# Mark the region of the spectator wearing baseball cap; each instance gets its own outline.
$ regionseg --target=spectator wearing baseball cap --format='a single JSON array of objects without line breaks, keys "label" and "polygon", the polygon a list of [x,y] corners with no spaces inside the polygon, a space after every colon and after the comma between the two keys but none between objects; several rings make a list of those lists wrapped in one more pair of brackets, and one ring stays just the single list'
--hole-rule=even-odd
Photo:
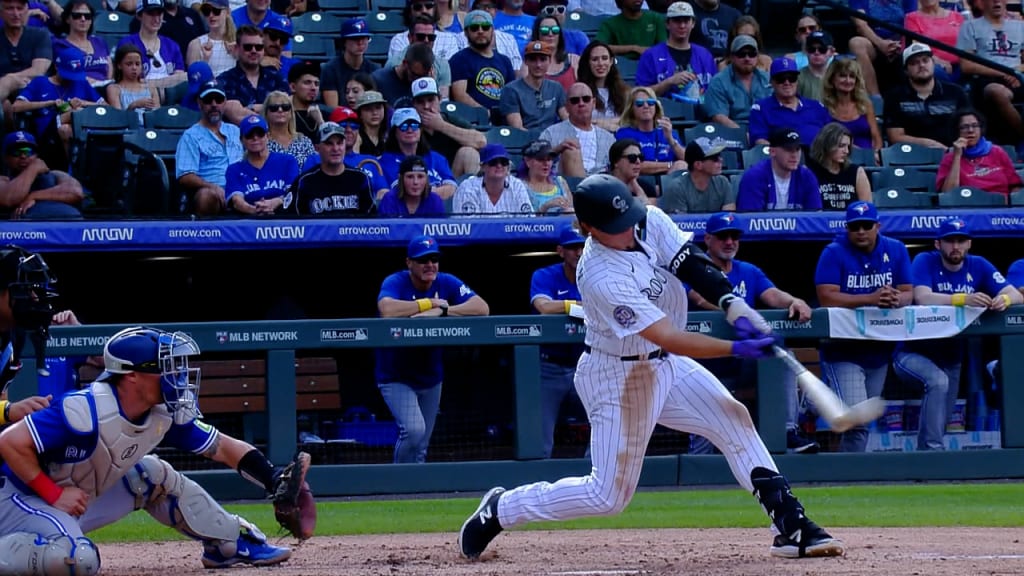
[{"label": "spectator wearing baseball cap", "polygon": [[340,36],[343,46],[341,53],[322,65],[321,74],[321,88],[324,104],[328,106],[337,106],[344,103],[344,97],[347,84],[354,74],[361,72],[370,75],[381,68],[380,64],[366,59],[365,54],[371,40],[371,35],[365,19],[356,17],[345,20],[341,23]]},{"label": "spectator wearing baseball cap", "polygon": [[224,208],[226,199],[224,188],[226,184],[226,173],[228,166],[242,159],[244,152],[241,143],[239,127],[224,121],[225,92],[214,79],[196,88],[196,99],[200,113],[200,120],[184,132],[178,142],[175,157],[176,178],[186,200],[185,212],[205,217],[219,215]]},{"label": "spectator wearing baseball cap", "polygon": [[662,178],[662,195],[659,200],[659,207],[670,213],[707,213],[725,210],[732,211],[736,209],[736,195],[728,178],[722,175],[723,164],[721,153],[727,149],[725,140],[700,137],[688,143],[685,150],[685,160],[688,166],[688,171],[670,174]]},{"label": "spectator wearing baseball cap", "polygon": [[268,124],[262,116],[253,114],[243,119],[239,125],[242,145],[245,150],[245,155],[241,160],[230,165],[226,171],[225,184],[226,203],[229,211],[238,214],[252,216],[265,216],[273,214],[282,209],[292,184],[299,175],[299,168],[296,158],[288,154],[269,151]]},{"label": "spectator wearing baseball cap", "polygon": [[290,68],[300,61],[285,54],[285,48],[289,43],[293,34],[293,26],[290,18],[282,15],[276,15],[272,18],[268,19],[267,24],[263,27],[264,37],[264,54],[260,65],[276,69],[281,77],[288,79]]},{"label": "spectator wearing baseball cap", "polygon": [[517,171],[516,175],[526,186],[535,212],[541,214],[553,214],[566,213],[572,211],[572,190],[564,178],[554,172],[554,160],[557,156],[550,142],[540,138],[530,143],[523,151],[523,161]]},{"label": "spectator wearing baseball cap", "polygon": [[[440,346],[412,348],[377,348],[375,378],[384,400],[394,416],[399,432],[394,453],[394,463],[425,463],[431,436],[440,405],[443,376],[443,352]],[[440,272],[441,253],[436,239],[429,236],[418,236],[411,239],[407,249],[404,269],[388,276],[383,280],[377,300],[378,315],[387,318],[425,318],[447,316],[485,316],[489,314],[489,306],[474,290],[454,275]]]},{"label": "spectator wearing baseball cap", "polygon": [[[181,45],[175,40],[161,33],[164,22],[165,8],[163,0],[138,0],[136,7],[137,32],[123,37],[118,43],[118,47],[128,43],[136,45],[144,56],[142,63],[143,76],[151,86],[158,88],[167,88],[187,81],[186,68]],[[185,48],[195,36],[190,36],[184,42]]]},{"label": "spectator wearing baseball cap", "polygon": [[386,181],[393,188],[397,184],[399,164],[407,156],[415,155],[422,157],[427,166],[432,189],[444,199],[450,198],[456,191],[456,182],[446,158],[430,148],[423,136],[422,129],[422,121],[417,111],[413,108],[400,108],[395,110],[385,143],[385,151],[380,157],[380,164]]},{"label": "spectator wearing baseball cap", "polygon": [[399,217],[435,217],[444,216],[446,212],[443,199],[431,190],[430,181],[427,165],[420,156],[408,156],[400,162],[398,180],[395,187],[387,192],[380,200],[379,212],[380,216]]},{"label": "spectator wearing baseball cap", "polygon": [[403,15],[407,31],[398,32],[390,39],[388,51],[388,66],[401,61],[407,48],[412,44],[419,43],[426,43],[433,51],[435,58],[435,62],[450,60],[461,48],[458,34],[441,29],[438,24],[437,7],[440,2],[425,2],[421,0],[408,0]]},{"label": "spectator wearing baseball cap", "polygon": [[823,81],[826,75],[826,71],[834,59],[835,49],[831,34],[823,30],[816,30],[808,35],[804,42],[803,50],[808,61],[807,65],[800,69],[797,86],[797,91],[800,96],[813,100],[822,101]]},{"label": "spectator wearing baseball cap", "polygon": [[427,44],[415,43],[408,47],[401,62],[395,66],[387,66],[374,72],[372,76],[378,90],[388,102],[397,104],[398,100],[402,98],[411,98],[412,94],[411,89],[412,82],[416,79],[434,75],[435,57],[433,51]]},{"label": "spectator wearing baseball cap", "polygon": [[446,158],[452,158],[451,167],[454,178],[458,178],[466,174],[476,174],[480,167],[479,149],[487,143],[485,135],[457,113],[450,113],[441,108],[441,99],[437,82],[431,77],[415,79],[412,85],[412,105],[421,118],[421,131],[430,148]]},{"label": "spectator wearing baseball cap", "polygon": [[737,211],[757,211],[780,210],[815,211],[822,209],[821,195],[817,179],[807,167],[801,164],[802,149],[800,136],[795,129],[781,128],[772,132],[769,138],[770,156],[744,171],[736,198]]},{"label": "spectator wearing baseball cap", "polygon": [[[711,52],[705,47],[692,42],[690,36],[695,24],[695,13],[691,4],[687,2],[675,2],[668,6],[666,14],[667,37],[665,41],[650,47],[640,56],[636,76],[636,85],[650,87],[660,97],[678,98],[698,104],[712,78],[718,71],[718,67]],[[678,70],[673,53],[690,51],[689,64],[685,70]]]},{"label": "spectator wearing baseball cap", "polygon": [[551,48],[543,41],[532,41],[527,44],[524,57],[527,74],[523,77],[506,84],[502,92],[499,107],[499,112],[509,126],[530,131],[540,131],[566,118],[568,114],[565,108],[565,91],[559,83],[547,78],[548,65],[551,61]]},{"label": "spectator wearing baseball cap", "polygon": [[727,42],[730,37],[730,32],[738,19],[742,16],[741,12],[734,7],[718,0],[694,0],[691,4],[695,19],[694,25],[690,38],[692,42],[708,49],[718,62],[723,60],[729,55],[729,46]]},{"label": "spectator wearing baseball cap", "polygon": [[83,218],[78,208],[84,198],[82,186],[77,180],[63,171],[49,169],[45,161],[38,157],[36,140],[30,132],[14,131],[6,135],[3,140],[3,169],[0,178],[0,216],[10,220],[79,220]]},{"label": "spectator wearing baseball cap", "polygon": [[510,173],[511,158],[502,144],[488,144],[480,151],[481,161],[481,175],[471,177],[461,182],[453,198],[452,213],[461,215],[506,214],[534,214],[529,193],[524,183]]},{"label": "spectator wearing baseball cap", "polygon": [[[356,112],[344,106],[340,106],[331,112],[328,121],[337,124],[343,128],[346,142],[346,150],[344,158],[345,166],[350,169],[361,171],[370,179],[371,187],[378,202],[390,188],[384,178],[380,165],[376,156],[358,153],[354,148],[359,139],[360,121]],[[314,151],[299,168],[304,172],[321,164],[320,154]]]},{"label": "spectator wearing baseball cap", "polygon": [[[872,306],[891,309],[910,305],[913,299],[913,277],[907,248],[901,241],[879,233],[880,226],[876,207],[870,202],[857,201],[849,205],[846,211],[846,230],[824,249],[818,260],[815,273],[816,296],[822,307],[856,308]],[[822,372],[825,380],[847,402],[852,404],[881,395],[895,346],[892,342],[868,340],[826,340],[821,343]],[[840,438],[840,450],[844,452],[864,452],[869,433],[866,427],[857,427],[843,433]]]},{"label": "spectator wearing baseball cap", "polygon": [[[908,31],[915,32],[931,39],[953,46],[957,46],[959,32],[965,21],[964,17],[960,10],[948,10],[941,6],[939,0],[925,0],[919,2],[918,9],[907,14],[904,25]],[[936,66],[936,74],[941,81],[956,82],[960,80],[960,58],[952,53],[942,50],[935,50],[933,56]],[[903,66],[906,67],[906,49],[904,49]],[[906,45],[907,49],[919,43],[911,42]]]},{"label": "spectator wearing baseball cap", "polygon": [[[512,60],[499,49],[494,50],[496,34],[491,14],[482,10],[473,10],[466,15],[463,21],[464,32],[468,45],[453,56],[450,62],[452,76],[451,99],[470,106],[486,108],[490,112],[494,123],[504,123],[498,111],[504,87],[516,78],[517,69]],[[519,57],[518,48],[513,48],[515,56]]]},{"label": "spectator wearing baseball cap", "polygon": [[214,77],[236,66],[236,57],[233,50],[229,49],[229,29],[233,36],[234,30],[234,24],[231,20],[229,0],[203,0],[199,9],[207,26],[208,31],[191,40],[188,44],[185,51],[186,59],[190,70],[195,63],[202,62],[208,64],[213,72]]},{"label": "spectator wearing baseball cap", "polygon": [[345,129],[337,123],[327,121],[321,125],[318,132],[318,148],[321,164],[302,173],[291,188],[291,194],[285,199],[283,212],[304,216],[337,217],[367,216],[375,212],[375,201],[370,178],[363,171],[346,168],[345,157],[347,148]]},{"label": "spectator wearing baseball cap", "polygon": [[898,83],[886,96],[886,113],[885,123],[888,142],[893,143],[909,143],[946,150],[959,135],[949,128],[953,122],[953,116],[956,111],[972,107],[963,88],[957,84],[939,80],[936,76],[935,63],[931,48],[924,44],[912,43],[902,52],[906,80]]},{"label": "spectator wearing baseball cap", "polygon": [[[160,35],[170,39],[177,44],[178,49],[183,55],[188,54],[188,49],[192,41],[204,34],[207,30],[199,11],[190,7],[200,3],[197,1],[193,3],[180,0],[163,0],[163,22],[159,30]],[[140,17],[130,21],[128,30],[132,33],[138,32],[142,23]],[[226,1],[224,7],[223,20],[230,18]],[[144,3],[140,0],[136,7]],[[186,60],[190,62],[194,60]]]},{"label": "spectator wearing baseball cap", "polygon": [[[769,74],[757,66],[760,55],[757,40],[752,36],[741,34],[735,36],[730,45],[729,64],[712,78],[704,95],[702,106],[704,112],[713,122],[735,128],[741,127],[739,123],[748,121],[753,104],[773,94]],[[745,142],[739,147],[746,148]]]},{"label": "spectator wearing baseball cap", "polygon": [[804,146],[810,146],[817,134],[831,119],[828,112],[820,102],[799,96],[797,92],[797,85],[799,74],[795,61],[789,58],[781,57],[773,61],[770,74],[773,94],[756,102],[750,111],[749,138],[751,145],[767,144],[771,133],[782,128],[788,128],[797,131]]},{"label": "spectator wearing baseball cap", "polygon": [[[616,0],[615,5],[620,12],[602,20],[596,39],[610,46],[614,54],[631,59],[637,59],[650,47],[665,41],[667,37],[665,16],[647,8],[645,2]],[[598,7],[588,6],[595,0],[581,0],[577,8],[585,10],[605,11]],[[574,9],[570,2],[570,10]]]},{"label": "spectator wearing baseball cap", "polygon": [[[442,58],[434,48],[440,35],[432,18],[425,15],[417,15],[413,19],[408,31],[404,45],[401,50],[388,58],[386,65],[392,67],[400,65],[405,58],[409,46],[416,44],[425,44],[434,50],[433,77],[436,83],[438,94],[442,100],[447,100],[449,96],[451,83],[451,70],[447,58]],[[458,51],[457,45],[452,55]],[[454,37],[453,33],[448,35]]]}]

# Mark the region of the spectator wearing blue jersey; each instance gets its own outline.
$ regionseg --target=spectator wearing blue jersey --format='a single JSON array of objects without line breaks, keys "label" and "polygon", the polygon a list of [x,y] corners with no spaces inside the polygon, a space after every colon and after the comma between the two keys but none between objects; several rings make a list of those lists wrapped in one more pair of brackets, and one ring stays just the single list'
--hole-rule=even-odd
[{"label": "spectator wearing blue jersey", "polygon": [[769,140],[770,156],[744,171],[736,198],[737,211],[799,210],[806,211],[822,210],[821,194],[818,181],[812,171],[801,163],[802,150],[800,136],[794,129],[784,128],[773,131]]},{"label": "spectator wearing blue jersey", "polygon": [[[394,463],[422,463],[426,461],[427,451],[440,404],[443,375],[443,357],[441,346],[425,347],[377,348],[375,377],[382,395],[394,417],[399,430],[394,456]],[[488,304],[466,284],[455,276],[439,271],[440,251],[436,239],[428,236],[417,236],[409,242],[405,263],[406,269],[390,275],[383,281],[377,301],[379,316],[386,318],[431,318],[451,316],[485,316],[489,314]]]},{"label": "spectator wearing blue jersey", "polygon": [[650,47],[640,57],[636,74],[636,85],[651,87],[658,96],[671,97],[699,104],[712,78],[718,71],[718,67],[710,51],[706,48],[690,42],[690,36],[695,24],[695,13],[693,8],[688,2],[675,2],[668,7],[666,14],[667,40]]},{"label": "spectator wearing blue jersey", "polygon": [[820,102],[799,96],[797,87],[799,72],[794,61],[788,58],[777,58],[773,61],[770,74],[773,94],[756,102],[750,110],[748,134],[750,145],[766,144],[772,131],[784,127],[796,130],[803,145],[809,147],[822,127],[831,121],[828,111]]},{"label": "spectator wearing blue jersey", "polygon": [[385,151],[380,157],[380,163],[386,182],[392,187],[396,185],[399,165],[404,157],[414,155],[422,157],[427,165],[432,188],[443,200],[453,196],[457,185],[447,160],[429,147],[422,134],[420,117],[414,108],[399,108],[394,112],[385,145]]},{"label": "spectator wearing blue jersey", "polygon": [[[942,222],[934,243],[935,250],[919,254],[914,258],[911,269],[915,304],[926,306],[944,305],[981,307],[1001,312],[1011,305],[1024,303],[1021,293],[984,257],[969,254],[972,240],[966,222],[960,218],[951,218]],[[958,337],[933,340],[909,341],[898,346],[893,365],[896,373],[905,383],[924,391],[921,407],[917,450],[944,450],[943,437],[958,397],[962,363],[966,355],[966,340]]]},{"label": "spectator wearing blue jersey", "polygon": [[[733,287],[732,293],[741,298],[752,308],[764,307],[787,310],[788,317],[802,323],[810,320],[812,311],[806,302],[777,287],[758,266],[736,258],[743,230],[743,224],[740,217],[730,212],[718,212],[708,218],[704,237],[707,253],[716,266],[725,273]],[[787,447],[795,453],[816,453],[820,447],[817,442],[807,438],[798,430],[799,403],[795,376],[788,372],[785,376]],[[717,305],[707,300],[691,288],[687,294],[695,309],[720,311]],[[721,371],[731,371],[729,364],[735,364],[735,358],[727,361],[702,361],[717,374]],[[705,439],[696,442],[691,438],[691,453],[703,453],[700,449]],[[739,371],[737,375],[742,376],[745,371]]]},{"label": "spectator wearing blue jersey", "polygon": [[[270,9],[271,0],[246,0],[245,5],[235,9],[230,13],[237,29],[241,29],[244,26],[253,26],[262,30],[267,28],[277,18],[283,16]],[[284,55],[291,56],[291,46],[289,42],[284,48]]]},{"label": "spectator wearing blue jersey", "polygon": [[[838,235],[822,252],[815,271],[816,292],[820,305],[826,307],[856,308],[874,306],[891,309],[910,305],[913,297],[910,258],[906,247],[901,241],[881,234],[877,210],[873,203],[858,201],[850,204],[846,211],[846,232]],[[821,346],[822,372],[829,384],[847,405],[853,405],[872,397],[881,396],[894,347],[894,343],[874,341],[824,340]],[[845,452],[864,452],[869,432],[866,427],[857,427],[841,434],[840,449]]]},{"label": "spectator wearing blue jersey", "polygon": [[297,162],[293,156],[277,152],[271,152],[268,147],[268,127],[266,122],[260,115],[251,115],[240,123],[241,138],[245,152],[243,159],[229,166],[226,173],[225,191],[228,208],[238,214],[251,215],[271,215],[278,211],[283,205],[285,197],[299,173]]},{"label": "spectator wearing blue jersey", "polygon": [[423,159],[417,156],[408,156],[400,163],[398,180],[394,189],[390,190],[381,198],[378,212],[381,216],[394,217],[433,217],[445,215],[444,201],[435,193],[431,189],[427,167]]},{"label": "spectator wearing blue jersey", "polygon": [[[575,391],[574,378],[576,365],[584,347],[579,344],[541,345],[541,406],[543,457],[550,459],[554,442],[554,433],[560,412],[564,406],[566,414],[572,413],[579,418],[586,418]],[[585,238],[570,225],[561,230],[556,250],[561,261],[538,269],[533,273],[530,288],[530,302],[534,313],[568,315],[573,306],[582,306],[582,298],[576,283],[576,268],[585,244]]]},{"label": "spectator wearing blue jersey", "polygon": [[182,134],[176,149],[176,177],[184,195],[186,211],[194,210],[198,216],[215,216],[223,210],[225,203],[226,172],[229,165],[240,160],[243,154],[238,127],[223,121],[223,107],[226,99],[224,92],[216,82],[210,82],[200,89],[197,97],[200,104],[201,119]]},{"label": "spectator wearing blue jersey", "polygon": [[631,90],[627,108],[620,119],[620,127],[615,134],[616,140],[631,139],[639,143],[642,157],[641,174],[664,174],[678,170],[684,170],[688,167],[685,162],[685,149],[682,145],[678,132],[672,128],[671,120],[665,114],[661,103],[651,88],[639,86]]},{"label": "spectator wearing blue jersey", "polygon": [[524,13],[523,10],[524,0],[502,0],[501,9],[494,16],[494,25],[496,30],[505,32],[511,35],[516,39],[520,51],[523,51],[530,40],[535,17]]}]

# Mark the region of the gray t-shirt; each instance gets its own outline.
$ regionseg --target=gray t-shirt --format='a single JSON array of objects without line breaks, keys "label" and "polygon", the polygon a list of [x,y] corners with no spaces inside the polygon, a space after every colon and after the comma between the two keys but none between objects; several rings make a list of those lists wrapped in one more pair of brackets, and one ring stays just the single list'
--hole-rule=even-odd
[{"label": "gray t-shirt", "polygon": [[724,204],[735,204],[736,198],[729,179],[721,175],[711,177],[707,189],[703,191],[698,190],[690,177],[690,172],[678,172],[662,178],[662,194],[659,205],[663,211],[670,213],[711,213],[721,211]]},{"label": "gray t-shirt", "polygon": [[543,80],[539,91],[534,89],[523,80],[519,79],[506,84],[502,92],[499,107],[500,114],[506,118],[508,114],[517,113],[521,115],[523,125],[526,130],[541,130],[561,121],[557,111],[565,106],[565,91],[559,83],[547,79]]},{"label": "gray t-shirt", "polygon": [[960,49],[975,53],[994,62],[1004,65],[1011,68],[1015,68],[1021,64],[1021,53],[1024,48],[1024,21],[1005,19],[999,29],[994,28],[990,22],[984,18],[974,18],[967,21],[961,26],[958,36],[956,47]]}]

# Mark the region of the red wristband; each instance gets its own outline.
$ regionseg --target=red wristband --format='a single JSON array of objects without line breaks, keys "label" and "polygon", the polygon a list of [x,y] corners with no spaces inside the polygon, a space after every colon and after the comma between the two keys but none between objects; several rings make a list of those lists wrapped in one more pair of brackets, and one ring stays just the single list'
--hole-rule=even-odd
[{"label": "red wristband", "polygon": [[45,473],[41,472],[27,485],[46,502],[52,505],[59,499],[64,489],[55,484]]}]

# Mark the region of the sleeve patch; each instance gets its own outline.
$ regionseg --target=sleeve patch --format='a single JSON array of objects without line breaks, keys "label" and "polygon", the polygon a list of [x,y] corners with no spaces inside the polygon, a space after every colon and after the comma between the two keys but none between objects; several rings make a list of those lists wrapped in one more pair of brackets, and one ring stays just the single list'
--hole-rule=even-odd
[{"label": "sleeve patch", "polygon": [[625,305],[621,305],[614,308],[613,315],[617,323],[623,327],[628,328],[636,323],[636,312],[630,307]]}]

